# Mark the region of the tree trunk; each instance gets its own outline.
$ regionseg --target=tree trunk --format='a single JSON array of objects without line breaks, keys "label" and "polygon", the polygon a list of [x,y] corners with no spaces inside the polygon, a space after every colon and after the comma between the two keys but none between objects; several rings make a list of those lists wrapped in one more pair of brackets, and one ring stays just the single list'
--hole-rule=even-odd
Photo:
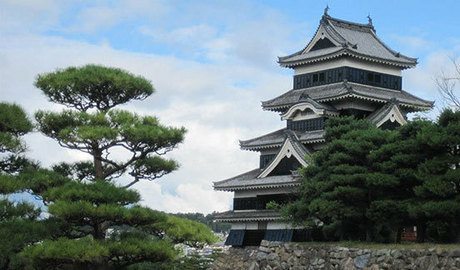
[{"label": "tree trunk", "polygon": [[419,222],[421,223],[417,224],[417,242],[421,243],[425,242],[426,232],[426,224],[425,226],[424,222]]},{"label": "tree trunk", "polygon": [[102,152],[99,148],[98,144],[96,142],[93,146],[93,150],[92,152],[94,160],[95,174],[95,178],[98,179],[104,180],[102,164],[101,158],[102,156]]},{"label": "tree trunk", "polygon": [[395,244],[396,243],[401,243],[402,231],[402,227],[400,226],[398,226],[396,232]]},{"label": "tree trunk", "polygon": [[98,223],[97,223],[93,225],[94,233],[93,235],[95,239],[97,239],[101,240],[105,239],[105,232],[102,228],[102,225]]}]

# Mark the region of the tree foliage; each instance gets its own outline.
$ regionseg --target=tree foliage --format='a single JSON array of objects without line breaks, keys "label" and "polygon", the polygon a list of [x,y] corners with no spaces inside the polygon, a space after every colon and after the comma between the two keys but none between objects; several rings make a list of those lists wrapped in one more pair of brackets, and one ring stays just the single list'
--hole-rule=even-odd
[{"label": "tree foliage", "polygon": [[116,106],[127,102],[131,100],[143,100],[153,93],[154,89],[150,82],[141,76],[136,76],[119,68],[112,68],[96,65],[87,65],[83,67],[71,67],[53,72],[39,75],[34,85],[43,91],[50,101],[83,111],[91,109],[97,109],[101,111],[107,111]]},{"label": "tree foliage", "polygon": [[[22,167],[10,165],[4,166],[0,175],[0,192],[5,194],[22,191],[29,192],[46,205],[47,218],[39,219],[42,210],[26,203],[13,203],[7,200],[0,202],[0,234],[5,235],[15,234],[14,243],[8,240],[0,245],[0,268],[22,269],[119,269],[143,263],[151,263],[162,267],[172,263],[178,256],[173,244],[182,242],[194,244],[215,242],[215,237],[205,225],[169,215],[140,205],[141,196],[135,191],[126,188],[141,180],[154,180],[178,168],[178,162],[162,157],[183,141],[185,129],[163,126],[156,117],[139,115],[113,107],[133,100],[143,100],[153,93],[153,86],[145,79],[122,70],[93,65],[66,69],[38,76],[36,84],[50,100],[70,108],[61,112],[39,111],[35,114],[38,130],[57,141],[61,146],[81,151],[92,156],[94,160],[71,163],[62,162],[54,166],[52,171],[41,168],[24,158]],[[33,128],[20,107],[6,104],[0,108],[8,113],[0,113],[0,150],[13,152],[12,160],[18,160],[19,154],[26,148],[19,137]],[[112,179],[121,175],[130,176],[134,179],[126,187],[122,187]],[[115,152],[127,160],[113,158]]]},{"label": "tree foliage", "polygon": [[426,126],[417,136],[421,149],[432,153],[418,166],[417,177],[421,183],[414,188],[417,199],[415,204],[411,205],[410,210],[411,215],[426,222],[423,227],[423,236],[431,240],[446,242],[456,241],[460,241],[460,132],[460,111],[454,112],[450,110],[446,110],[440,116],[437,123]]},{"label": "tree foliage", "polygon": [[37,165],[22,156],[26,148],[21,136],[32,130],[32,125],[23,109],[14,104],[0,103],[0,214],[0,234],[2,238],[0,242],[0,269],[6,269],[11,266],[16,257],[16,254],[23,248],[28,245],[52,235],[52,221],[42,221],[38,220],[41,211],[32,204],[24,202],[13,202],[8,199],[9,194],[28,189],[31,182],[25,181],[24,176],[24,171],[29,171],[35,168]]},{"label": "tree foliage", "polygon": [[[153,86],[145,79],[120,69],[91,65],[80,67],[73,67],[37,76],[36,84],[50,100],[70,108],[61,112],[39,111],[35,114],[38,130],[57,141],[61,146],[81,151],[92,156],[94,160],[71,163],[62,162],[54,166],[52,171],[42,168],[22,155],[26,148],[20,137],[33,128],[25,113],[18,105],[0,103],[0,152],[8,154],[0,162],[0,194],[8,194],[18,192],[27,192],[45,204],[46,211],[28,203],[22,203],[0,200],[0,235],[8,237],[0,242],[0,269],[119,269],[142,264],[150,264],[164,268],[176,264],[177,252],[174,248],[175,243],[188,243],[196,245],[215,241],[215,237],[205,225],[166,214],[140,205],[141,197],[137,192],[126,188],[141,180],[153,180],[178,169],[178,162],[162,157],[183,141],[185,129],[163,126],[156,117],[139,115],[113,107],[133,100],[143,100],[153,93]],[[121,175],[130,176],[134,179],[124,187],[112,180]],[[128,159],[113,158],[115,153]]]},{"label": "tree foliage", "polygon": [[459,161],[460,129],[460,112],[444,111],[436,123],[425,120],[417,119],[395,130],[382,130],[365,121],[346,117],[329,119],[326,128],[326,145],[312,157],[310,164],[301,170],[303,177],[299,200],[284,207],[285,214],[295,222],[314,227],[320,227],[325,238],[329,240],[361,240],[385,242],[400,240],[402,227],[417,225],[419,241],[455,241],[459,231],[460,210]]}]

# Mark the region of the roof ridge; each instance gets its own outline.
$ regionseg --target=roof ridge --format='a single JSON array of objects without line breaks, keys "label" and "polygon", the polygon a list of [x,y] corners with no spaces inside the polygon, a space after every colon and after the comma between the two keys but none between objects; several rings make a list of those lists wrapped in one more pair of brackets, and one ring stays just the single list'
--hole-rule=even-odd
[{"label": "roof ridge", "polygon": [[327,14],[322,16],[325,20],[332,21],[339,23],[346,24],[351,26],[360,27],[357,29],[362,29],[363,27],[366,29],[370,29],[373,31],[375,31],[373,24],[367,23],[366,24],[354,22],[346,20],[333,17]]}]

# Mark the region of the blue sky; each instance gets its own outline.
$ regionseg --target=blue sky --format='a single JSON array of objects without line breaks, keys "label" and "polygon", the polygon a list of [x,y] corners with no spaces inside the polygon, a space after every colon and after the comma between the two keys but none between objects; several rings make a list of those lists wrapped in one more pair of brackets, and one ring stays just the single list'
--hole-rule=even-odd
[{"label": "blue sky", "polygon": [[[292,83],[292,70],[280,68],[275,58],[300,50],[311,39],[327,4],[331,16],[352,21],[366,23],[368,14],[372,17],[378,36],[394,50],[419,59],[418,67],[403,72],[403,89],[426,99],[435,100],[437,107],[427,115],[434,118],[444,104],[435,87],[434,79],[442,69],[448,74],[453,69],[448,57],[458,58],[460,54],[459,1],[146,1],[114,1],[0,0],[0,99],[22,105],[31,115],[38,109],[61,110],[60,106],[50,103],[32,84],[37,74],[69,66],[95,63],[123,68],[146,77],[155,85],[157,92],[146,101],[129,103],[123,107],[144,114],[155,114],[167,124],[186,127],[189,131],[184,143],[170,155],[182,164],[180,170],[155,182],[144,182],[135,186],[141,193],[144,204],[157,209],[173,212],[207,212],[229,210],[232,194],[212,191],[212,181],[224,179],[255,168],[258,163],[257,153],[239,151],[238,139],[248,139],[281,128],[283,124],[276,113],[261,111],[260,101],[272,98],[288,90]],[[90,158],[84,154],[60,148],[56,142],[35,133],[25,137],[29,147],[28,155],[41,162],[44,167],[63,160],[72,161]],[[124,159],[123,153],[114,153],[117,158]]]}]

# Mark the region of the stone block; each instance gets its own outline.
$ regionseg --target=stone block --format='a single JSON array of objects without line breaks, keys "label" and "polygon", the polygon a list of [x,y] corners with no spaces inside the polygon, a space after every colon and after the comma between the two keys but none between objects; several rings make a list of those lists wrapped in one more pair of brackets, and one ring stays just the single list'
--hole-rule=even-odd
[{"label": "stone block", "polygon": [[255,261],[251,263],[248,269],[249,270],[258,270],[260,269],[258,263],[257,265],[257,261],[256,263]]},{"label": "stone block", "polygon": [[269,248],[264,246],[260,246],[258,250],[259,252],[270,253],[271,253],[271,249]]},{"label": "stone block", "polygon": [[271,253],[267,255],[266,259],[270,261],[279,260],[280,258],[278,254],[276,253]]},{"label": "stone block", "polygon": [[357,256],[354,260],[354,265],[359,269],[361,269],[367,266],[370,258],[370,254],[362,254],[364,255]]},{"label": "stone block", "polygon": [[356,268],[354,264],[354,260],[351,258],[349,258],[345,260],[344,259],[343,268],[341,269],[346,270],[356,270]]},{"label": "stone block", "polygon": [[270,242],[266,240],[262,240],[260,244],[260,246],[267,247],[268,247]]},{"label": "stone block", "polygon": [[265,260],[267,257],[268,256],[267,253],[263,252],[258,252],[256,256],[256,260],[259,261]]}]

